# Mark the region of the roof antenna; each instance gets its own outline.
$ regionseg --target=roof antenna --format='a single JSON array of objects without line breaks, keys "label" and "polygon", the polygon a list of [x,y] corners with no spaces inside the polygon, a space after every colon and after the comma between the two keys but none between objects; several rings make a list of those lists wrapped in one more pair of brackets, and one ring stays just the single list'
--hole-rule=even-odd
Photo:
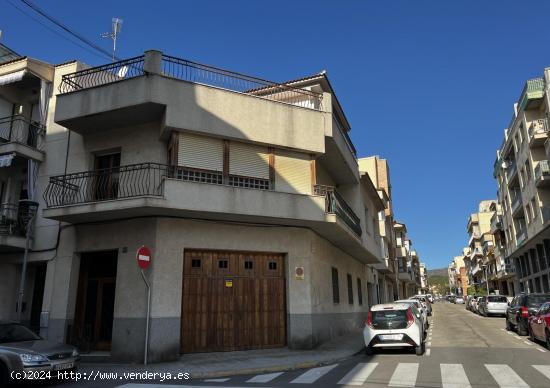
[{"label": "roof antenna", "polygon": [[121,31],[123,20],[119,18],[112,18],[112,31],[110,32],[102,33],[101,36],[103,38],[111,38],[113,41],[113,47],[112,62],[115,62],[116,54],[116,47],[117,39],[118,35]]}]

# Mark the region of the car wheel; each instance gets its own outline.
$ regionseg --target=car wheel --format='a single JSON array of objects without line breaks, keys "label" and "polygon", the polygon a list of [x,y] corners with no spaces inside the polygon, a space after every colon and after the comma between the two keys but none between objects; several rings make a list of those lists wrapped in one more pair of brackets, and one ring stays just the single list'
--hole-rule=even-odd
[{"label": "car wheel", "polygon": [[508,331],[512,331],[513,329],[512,325],[511,324],[508,319],[508,317],[506,317],[506,330]]},{"label": "car wheel", "polygon": [[522,321],[518,320],[517,329],[517,334],[523,336],[528,335],[528,331],[527,330],[521,322]]},{"label": "car wheel", "polygon": [[418,356],[422,356],[424,352],[424,345],[423,343],[421,344],[420,345],[415,347],[415,354]]},{"label": "car wheel", "polygon": [[545,332],[546,342],[546,348],[550,350],[550,333],[547,329]]},{"label": "car wheel", "polygon": [[531,327],[530,326],[529,324],[528,328],[528,332],[529,338],[531,342],[535,342],[535,338]]},{"label": "car wheel", "polygon": [[374,355],[374,349],[372,347],[368,346],[366,346],[365,349],[365,353],[367,356],[371,356]]},{"label": "car wheel", "polygon": [[8,385],[9,374],[8,371],[7,367],[1,362],[0,363],[0,387],[7,387]]}]

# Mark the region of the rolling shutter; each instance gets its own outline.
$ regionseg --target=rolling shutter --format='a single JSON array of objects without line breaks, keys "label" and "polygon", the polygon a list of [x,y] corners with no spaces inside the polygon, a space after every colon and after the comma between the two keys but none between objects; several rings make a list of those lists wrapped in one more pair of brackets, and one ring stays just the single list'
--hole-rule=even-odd
[{"label": "rolling shutter", "polygon": [[311,194],[312,190],[311,169],[311,162],[310,156],[302,153],[280,150],[276,150],[275,159],[275,190],[284,192],[306,194]]},{"label": "rolling shutter", "polygon": [[13,110],[13,105],[12,103],[1,98],[0,99],[0,118],[4,118],[10,116],[12,116]]},{"label": "rolling shutter", "polygon": [[229,161],[229,173],[232,175],[265,179],[269,179],[269,159],[268,148],[244,143],[234,142],[230,142]]},{"label": "rolling shutter", "polygon": [[206,170],[223,172],[223,141],[219,139],[187,134],[179,134],[178,155],[178,165],[188,167]]}]

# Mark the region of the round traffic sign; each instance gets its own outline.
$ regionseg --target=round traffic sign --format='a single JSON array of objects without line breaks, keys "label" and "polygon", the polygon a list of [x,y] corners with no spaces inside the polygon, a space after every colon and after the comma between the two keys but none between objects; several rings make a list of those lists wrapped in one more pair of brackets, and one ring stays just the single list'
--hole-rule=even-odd
[{"label": "round traffic sign", "polygon": [[146,246],[142,246],[137,250],[136,257],[138,264],[138,265],[141,269],[145,269],[148,268],[151,262],[151,258],[152,258],[150,249]]}]

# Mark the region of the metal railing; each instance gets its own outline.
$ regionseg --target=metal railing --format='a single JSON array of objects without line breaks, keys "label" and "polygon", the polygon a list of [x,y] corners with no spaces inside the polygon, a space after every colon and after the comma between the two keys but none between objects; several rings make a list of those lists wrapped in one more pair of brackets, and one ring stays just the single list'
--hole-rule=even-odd
[{"label": "metal railing", "polygon": [[539,161],[534,170],[535,178],[536,181],[540,181],[543,177],[550,175],[550,168],[549,164],[547,160],[542,160],[540,161]]},{"label": "metal railing", "polygon": [[18,236],[25,236],[25,225],[21,222],[21,218],[19,216],[19,209],[17,204],[13,203],[4,203],[0,205],[0,235],[9,236],[13,235]]},{"label": "metal railing", "polygon": [[522,200],[521,195],[520,193],[516,193],[516,194],[512,200],[511,207],[512,213],[516,213],[515,212],[522,204]]},{"label": "metal railing", "polygon": [[96,67],[90,68],[67,74],[62,76],[62,80],[59,89],[60,94],[67,93],[75,91],[104,85],[144,75],[146,74],[144,70],[144,56],[140,56]]},{"label": "metal railing", "polygon": [[342,126],[340,122],[334,114],[333,115],[333,122],[335,122],[338,129],[343,136],[346,144],[351,153],[356,157],[357,153],[352,141],[349,135],[348,131],[345,130]]},{"label": "metal railing", "polygon": [[341,195],[333,186],[321,185],[314,185],[313,191],[315,195],[325,196],[325,212],[327,213],[336,214],[336,216],[343,220],[346,225],[358,236],[361,236],[362,232],[360,223],[360,219]]},{"label": "metal railing", "polygon": [[0,118],[0,144],[3,142],[12,142],[26,145],[39,150],[43,150],[44,144],[45,127],[39,123],[28,119],[21,115],[14,115]]},{"label": "metal railing", "polygon": [[515,235],[516,239],[516,247],[518,247],[523,244],[523,243],[527,238],[527,232],[524,228],[523,230],[521,230]]},{"label": "metal railing", "polygon": [[517,166],[515,162],[516,161],[508,161],[507,164],[508,166],[506,172],[507,179],[510,180],[517,171]]},{"label": "metal railing", "polygon": [[319,110],[322,108],[322,94],[284,84],[274,82],[215,67],[167,55],[162,55],[162,74],[170,77],[195,83],[199,83],[221,88],[241,93],[247,94],[293,105]]},{"label": "metal railing", "polygon": [[531,138],[537,134],[547,134],[548,132],[548,122],[546,118],[541,118],[543,119],[537,119],[532,121],[529,127],[529,131],[528,131],[530,139]]},{"label": "metal railing", "polygon": [[165,165],[153,163],[136,164],[76,173],[50,177],[49,183],[44,192],[43,197],[48,207],[55,207],[86,203],[143,196],[163,196],[163,179],[171,175],[171,168]]}]

